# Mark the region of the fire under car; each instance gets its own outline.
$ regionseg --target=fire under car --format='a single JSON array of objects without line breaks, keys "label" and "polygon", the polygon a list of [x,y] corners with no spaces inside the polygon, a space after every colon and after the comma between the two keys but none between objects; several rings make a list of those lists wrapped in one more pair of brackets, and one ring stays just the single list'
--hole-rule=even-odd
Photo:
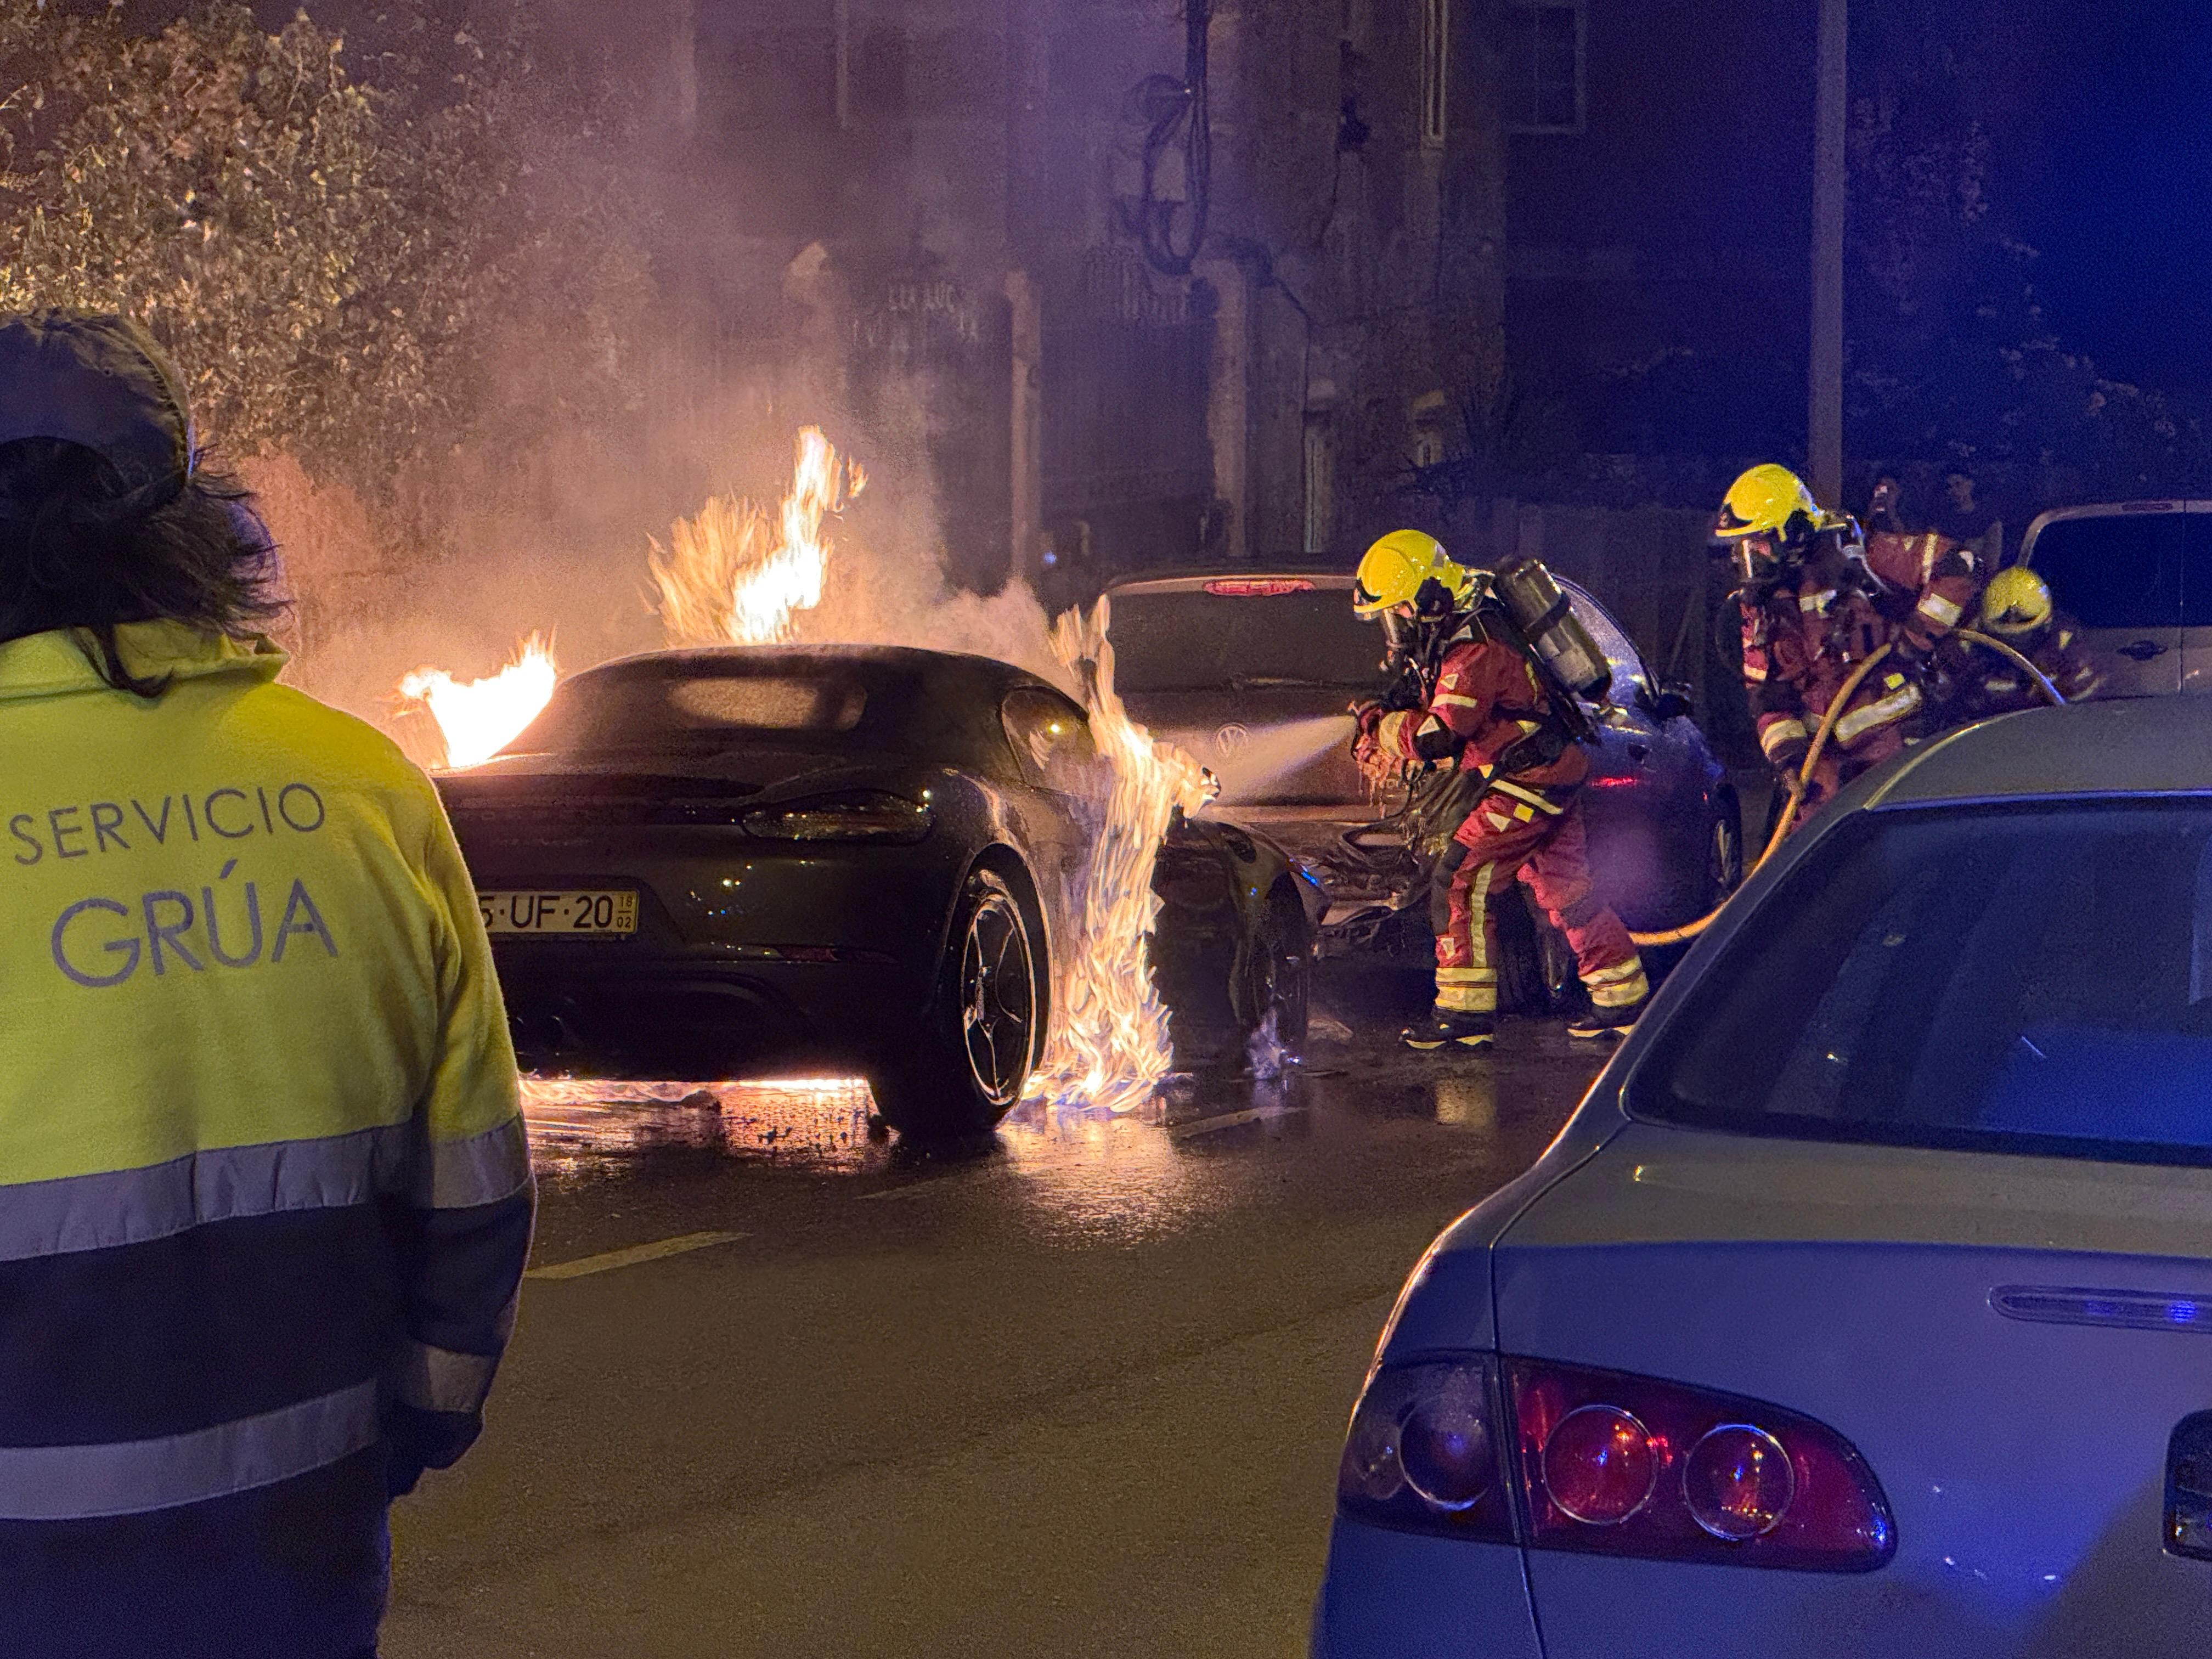
[{"label": "fire under car", "polygon": [[[536,721],[488,763],[441,776],[439,784],[477,886],[523,1066],[557,1075],[634,1079],[717,1079],[820,1066],[868,1078],[881,1115],[909,1137],[954,1137],[986,1132],[1019,1100],[1044,1048],[1056,968],[1077,945],[1084,881],[1111,783],[1083,708],[1031,673],[982,658],[912,649],[849,647],[737,647],[647,653],[565,680]],[[1176,817],[1154,863],[1153,973],[1182,1065],[1238,1064],[1261,1029],[1287,1045],[1303,1035],[1318,892],[1273,842],[1228,823]]]},{"label": "fire under car", "polygon": [[[1243,569],[1161,576],[1124,582],[1109,592],[1117,687],[1132,714],[1213,769],[1223,781],[1222,811],[1279,840],[1328,894],[1321,954],[1425,968],[1432,957],[1428,872],[1455,823],[1424,823],[1420,788],[1376,798],[1352,760],[1349,702],[1382,695],[1384,639],[1352,611],[1352,576],[1340,571]],[[1624,630],[1586,590],[1566,580],[1558,584],[1613,671],[1601,705],[1589,709],[1598,736],[1583,799],[1593,871],[1600,888],[1633,930],[1665,932],[1710,913],[1741,880],[1742,849],[1737,797],[1680,690],[1662,686]],[[1497,903],[1506,1006],[1537,1013],[1558,1012],[1577,994],[1572,952],[1515,883]]]}]

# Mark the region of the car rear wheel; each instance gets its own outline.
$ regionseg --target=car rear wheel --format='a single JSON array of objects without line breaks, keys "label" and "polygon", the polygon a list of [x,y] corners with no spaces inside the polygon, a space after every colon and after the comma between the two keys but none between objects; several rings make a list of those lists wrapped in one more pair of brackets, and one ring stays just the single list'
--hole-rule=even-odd
[{"label": "car rear wheel", "polygon": [[1039,1052],[1039,1018],[1042,1007],[1036,956],[1028,917],[1006,878],[985,868],[969,876],[951,930],[938,990],[915,1051],[887,1061],[872,1079],[878,1111],[890,1126],[909,1139],[947,1139],[987,1133],[1020,1099]]},{"label": "car rear wheel", "polygon": [[1716,817],[1709,835],[1707,883],[1710,908],[1718,908],[1741,884],[1744,875],[1744,850],[1739,811],[1733,797],[1723,799],[1721,813]]}]

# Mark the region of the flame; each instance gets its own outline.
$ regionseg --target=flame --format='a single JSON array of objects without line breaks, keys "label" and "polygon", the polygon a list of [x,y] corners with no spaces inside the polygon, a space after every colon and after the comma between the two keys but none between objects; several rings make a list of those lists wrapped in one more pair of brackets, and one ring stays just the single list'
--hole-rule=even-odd
[{"label": "flame", "polygon": [[443,736],[447,768],[465,768],[485,762],[526,728],[549,701],[558,682],[558,671],[549,639],[534,633],[520,642],[509,663],[494,676],[468,683],[459,682],[443,670],[425,668],[404,677],[399,689],[404,697],[427,704]]},{"label": "flame", "polygon": [[1103,598],[1091,613],[1067,612],[1054,625],[1051,642],[1056,658],[1088,684],[1093,737],[1114,778],[1104,822],[1095,840],[1083,895],[1081,926],[1066,959],[1055,969],[1054,1030],[1033,1091],[1062,1104],[1080,1102],[1125,1113],[1142,1104],[1172,1071],[1173,1059],[1167,1012],[1154,988],[1147,945],[1159,904],[1152,885],[1154,865],[1177,808],[1195,813],[1211,793],[1203,769],[1183,750],[1154,739],[1129,717],[1114,686],[1114,654],[1107,636],[1109,603]]},{"label": "flame", "polygon": [[[1054,656],[1086,686],[1093,738],[1113,781],[1083,884],[1076,937],[1054,969],[1054,1025],[1030,1097],[1128,1113],[1146,1103],[1173,1069],[1168,1014],[1153,986],[1148,942],[1159,903],[1151,887],[1155,862],[1177,808],[1194,813],[1213,793],[1202,767],[1178,748],[1158,742],[1130,718],[1115,690],[1106,600],[1089,613],[1069,611],[1054,626],[1049,642]],[[776,643],[796,637],[798,616],[822,604],[833,547],[824,524],[866,488],[861,468],[842,459],[818,428],[798,434],[793,488],[775,514],[738,497],[713,497],[696,517],[674,524],[667,548],[653,541],[648,558],[665,635],[672,646]],[[460,768],[486,760],[526,726],[551,696],[558,678],[549,647],[533,635],[500,675],[467,685],[430,668],[407,677],[402,692],[428,705],[446,738],[448,764]],[[605,1085],[538,1083],[533,1101],[544,1109],[608,1097]],[[836,1095],[852,1085],[808,1081],[784,1086]]]},{"label": "flame", "polygon": [[725,496],[712,498],[696,517],[674,524],[668,549],[653,541],[648,559],[665,629],[672,646],[761,644],[790,641],[795,635],[794,616],[821,604],[831,548],[823,524],[866,489],[866,475],[857,465],[843,461],[819,428],[808,427],[798,435],[793,488],[775,517],[751,501]]}]

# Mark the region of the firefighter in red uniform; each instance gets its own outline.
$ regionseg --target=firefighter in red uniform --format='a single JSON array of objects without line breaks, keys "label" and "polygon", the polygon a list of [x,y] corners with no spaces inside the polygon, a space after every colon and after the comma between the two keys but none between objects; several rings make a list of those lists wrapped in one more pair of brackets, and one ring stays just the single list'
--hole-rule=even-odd
[{"label": "firefighter in red uniform", "polygon": [[1739,478],[1720,510],[1714,536],[1733,544],[1738,556],[1744,678],[1762,750],[1782,781],[1795,780],[1825,716],[1855,670],[1885,645],[1891,651],[1842,710],[1804,796],[1800,818],[1822,805],[1851,780],[1901,751],[1909,732],[1923,729],[1930,702],[1923,683],[1930,658],[1977,599],[1976,556],[1964,545],[1933,534],[1863,536],[1850,518],[1823,513],[1799,478],[1779,465],[1763,465]]},{"label": "firefighter in red uniform", "polygon": [[1414,1049],[1482,1048],[1493,1042],[1498,987],[1496,933],[1489,906],[1516,876],[1569,941],[1592,1006],[1570,1026],[1571,1035],[1593,1039],[1627,1030],[1647,1002],[1650,987],[1626,928],[1592,886],[1578,794],[1589,763],[1553,704],[1552,696],[1491,599],[1487,575],[1455,565],[1432,537],[1403,531],[1379,540],[1362,561],[1354,597],[1360,615],[1445,633],[1426,707],[1398,710],[1362,706],[1358,752],[1369,769],[1443,763],[1480,776],[1483,787],[1446,852],[1437,875],[1436,999],[1432,1020],[1404,1034]]},{"label": "firefighter in red uniform", "polygon": [[[2069,703],[2093,696],[2100,677],[2079,649],[2078,624],[2056,608],[2047,584],[2030,568],[2016,565],[1995,574],[1983,592],[1976,626],[1979,631],[2009,646],[2028,659]],[[2012,660],[1972,642],[1954,639],[1940,647],[1936,660],[1942,687],[1941,709],[1948,725],[1981,720],[2048,703],[2042,689]]]}]

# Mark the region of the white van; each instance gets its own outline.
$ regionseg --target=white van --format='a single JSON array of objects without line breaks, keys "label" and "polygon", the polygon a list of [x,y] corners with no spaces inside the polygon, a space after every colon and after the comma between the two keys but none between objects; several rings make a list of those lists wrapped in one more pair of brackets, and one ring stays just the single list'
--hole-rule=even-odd
[{"label": "white van", "polygon": [[2058,607],[2081,622],[2085,649],[2101,676],[2098,696],[2124,697],[2212,690],[2212,501],[2176,500],[2083,506],[2045,513],[2027,532],[2021,560],[2046,580]]}]

